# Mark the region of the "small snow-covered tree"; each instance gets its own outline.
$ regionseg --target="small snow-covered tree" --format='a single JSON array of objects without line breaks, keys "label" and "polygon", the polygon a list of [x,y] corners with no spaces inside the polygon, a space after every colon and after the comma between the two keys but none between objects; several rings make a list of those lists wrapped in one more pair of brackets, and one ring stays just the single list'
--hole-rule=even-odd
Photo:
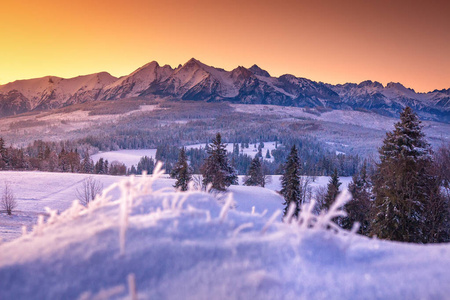
[{"label": "small snow-covered tree", "polygon": [[95,164],[94,169],[94,173],[97,174],[105,174],[104,161],[105,160],[101,157]]},{"label": "small snow-covered tree", "polygon": [[289,206],[293,203],[295,204],[294,216],[298,216],[299,211],[301,203],[301,196],[302,194],[300,182],[300,176],[301,168],[300,161],[297,150],[295,144],[291,149],[291,150],[286,162],[283,167],[283,174],[281,177],[281,182],[282,188],[280,192],[283,196],[285,200],[284,216],[286,216],[289,210]]},{"label": "small snow-covered tree", "polygon": [[360,225],[358,233],[365,235],[369,235],[370,224],[371,200],[371,189],[366,170],[366,165],[365,163],[359,173],[355,173],[348,187],[349,192],[352,194],[352,199],[344,205],[344,210],[347,214],[347,216],[341,219],[341,224],[342,228],[350,230],[355,222],[359,222]]},{"label": "small snow-covered tree", "polygon": [[4,168],[6,166],[7,162],[7,149],[6,149],[4,140],[1,136],[0,139],[0,168]]},{"label": "small snow-covered tree", "polygon": [[5,181],[5,185],[1,197],[1,208],[6,211],[8,215],[11,215],[13,211],[17,206],[17,202],[14,195],[9,183]]},{"label": "small snow-covered tree", "polygon": [[172,170],[171,177],[176,179],[176,181],[174,187],[177,188],[181,189],[181,191],[187,191],[188,189],[188,185],[192,178],[192,171],[188,164],[185,149],[183,146],[180,151],[179,156],[178,162],[177,162]]},{"label": "small snow-covered tree", "polygon": [[147,174],[152,174],[155,167],[155,162],[152,157],[144,156],[143,156],[138,163],[137,168],[137,174],[142,174],[143,170],[147,172]]},{"label": "small snow-covered tree", "polygon": [[336,199],[340,191],[339,190],[341,183],[339,180],[339,175],[338,177],[337,169],[334,169],[334,171],[327,186],[327,193],[324,200],[324,209],[328,210]]},{"label": "small snow-covered tree", "polygon": [[258,156],[255,156],[250,165],[246,176],[245,179],[244,185],[249,186],[259,186],[264,187],[265,183],[265,180],[262,166],[261,161]]},{"label": "small snow-covered tree", "polygon": [[206,159],[204,163],[201,168],[201,170],[203,177],[203,183],[205,186],[212,183],[212,188],[219,191],[223,191],[232,184],[237,184],[237,176],[236,171],[228,162],[226,147],[222,142],[220,133],[217,133],[216,137],[214,138],[212,142],[209,146],[207,152],[209,156]]},{"label": "small snow-covered tree", "polygon": [[81,162],[81,172],[84,173],[89,173],[87,174],[93,173],[94,169],[94,165],[92,160],[91,159],[88,151],[86,150],[83,160]]}]

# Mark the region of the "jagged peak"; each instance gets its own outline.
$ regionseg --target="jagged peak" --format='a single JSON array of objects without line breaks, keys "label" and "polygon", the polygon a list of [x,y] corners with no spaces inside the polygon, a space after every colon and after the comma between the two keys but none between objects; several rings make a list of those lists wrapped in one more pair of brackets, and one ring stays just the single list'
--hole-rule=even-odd
[{"label": "jagged peak", "polygon": [[265,70],[261,69],[258,65],[254,64],[247,70],[250,70],[253,74],[266,77],[270,77],[270,74]]},{"label": "jagged peak", "polygon": [[416,93],[414,89],[405,87],[404,85],[398,82],[389,82],[386,86],[387,89],[395,89],[401,91],[408,91]]},{"label": "jagged peak", "polygon": [[231,76],[234,77],[240,77],[247,78],[255,74],[248,69],[242,66],[238,66],[238,67],[232,70],[231,72]]},{"label": "jagged peak", "polygon": [[156,61],[152,61],[139,68],[135,71],[132,73],[135,73],[141,70],[148,69],[152,69],[159,68],[160,66],[158,62]]},{"label": "jagged peak", "polygon": [[436,89],[428,93],[439,93],[450,94],[450,88],[446,89]]},{"label": "jagged peak", "polygon": [[367,81],[363,81],[360,83],[358,85],[359,88],[366,87],[383,88],[385,87],[381,84],[382,83],[376,81],[366,80]]},{"label": "jagged peak", "polygon": [[180,65],[175,69],[175,73],[184,72],[194,70],[198,70],[200,69],[205,70],[209,67],[198,60],[194,58],[190,58],[185,64],[181,65]]},{"label": "jagged peak", "polygon": [[282,75],[278,78],[284,80],[289,81],[293,81],[297,79],[297,77],[291,74],[284,74]]},{"label": "jagged peak", "polygon": [[183,66],[184,67],[196,66],[201,67],[205,66],[205,64],[204,64],[198,60],[194,58],[192,58],[188,60]]}]

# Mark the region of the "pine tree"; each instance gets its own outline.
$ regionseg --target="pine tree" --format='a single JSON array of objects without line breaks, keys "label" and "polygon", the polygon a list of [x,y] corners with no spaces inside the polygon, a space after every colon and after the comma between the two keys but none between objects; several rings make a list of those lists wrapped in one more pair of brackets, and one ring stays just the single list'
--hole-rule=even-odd
[{"label": "pine tree", "polygon": [[283,174],[281,180],[282,188],[280,192],[283,196],[285,201],[284,217],[287,213],[291,204],[294,203],[295,205],[294,215],[297,217],[300,209],[302,190],[301,192],[300,177],[301,167],[296,146],[294,145],[291,150],[286,162],[283,166]]},{"label": "pine tree", "polygon": [[142,174],[143,170],[147,172],[147,174],[152,174],[155,166],[155,162],[152,157],[144,156],[143,156],[138,163],[137,168],[137,174]]},{"label": "pine tree", "polygon": [[365,162],[360,172],[361,173],[355,173],[348,187],[349,192],[351,192],[352,196],[352,200],[345,204],[344,209],[348,216],[341,218],[341,224],[342,228],[347,229],[351,229],[354,222],[359,222],[360,226],[358,233],[365,235],[369,235],[370,223],[371,197],[371,189],[370,184],[367,177],[366,164]]},{"label": "pine tree", "polygon": [[104,165],[104,160],[103,158],[99,158],[99,159],[95,164],[94,169],[94,173],[97,174],[105,174]]},{"label": "pine tree", "polygon": [[183,146],[180,151],[179,156],[178,162],[177,162],[172,170],[171,177],[176,179],[175,186],[173,187],[178,188],[182,191],[187,191],[188,189],[188,185],[191,180],[192,176],[192,172],[188,164],[185,149]]},{"label": "pine tree", "polygon": [[236,144],[233,144],[233,156],[238,156],[239,154],[239,150],[240,152],[239,148],[239,144],[238,143],[234,143]]},{"label": "pine tree", "polygon": [[227,153],[225,145],[222,142],[220,133],[217,133],[216,137],[208,147],[208,156],[205,161],[201,168],[201,170],[203,177],[203,183],[205,186],[211,183],[214,190],[223,191],[232,184],[237,184],[237,177],[235,169],[228,163]]},{"label": "pine tree", "polygon": [[0,139],[0,155],[5,156],[6,152],[6,149],[4,140],[1,136]]},{"label": "pine tree", "polygon": [[270,159],[271,157],[269,149],[268,148],[265,156],[266,159]]},{"label": "pine tree", "polygon": [[340,183],[339,178],[336,167],[333,173],[327,186],[327,193],[324,200],[324,209],[329,210],[332,204],[333,204],[337,197],[339,193],[339,188],[341,185],[341,181]]},{"label": "pine tree", "polygon": [[86,149],[85,155],[81,163],[81,172],[83,173],[87,173],[89,174],[93,172],[94,170],[94,166],[93,162],[90,157],[89,153]]},{"label": "pine tree", "polygon": [[2,169],[6,167],[7,161],[7,152],[3,138],[0,137],[0,169]]},{"label": "pine tree", "polygon": [[130,169],[128,171],[128,175],[134,175],[138,174],[137,171],[136,167],[133,165],[132,165]]},{"label": "pine tree", "polygon": [[58,163],[60,168],[62,172],[66,172],[68,170],[67,153],[64,147],[62,147],[61,151],[58,156]]},{"label": "pine tree", "polygon": [[105,160],[104,165],[104,172],[105,174],[109,174],[109,164],[108,160]]},{"label": "pine tree", "polygon": [[[428,242],[434,239],[430,236],[431,226],[435,225],[433,220],[427,220],[426,208],[433,205],[440,199],[439,186],[436,182],[436,176],[432,175],[429,169],[432,164],[431,149],[424,136],[420,120],[410,107],[406,107],[401,113],[399,122],[395,124],[395,130],[387,133],[382,146],[379,150],[380,162],[376,167],[373,190],[375,196],[374,205],[374,220],[372,226],[371,233],[382,239],[410,242]],[[427,221],[434,223],[427,225]]]},{"label": "pine tree", "polygon": [[245,180],[244,185],[249,186],[259,186],[264,187],[265,183],[265,180],[263,170],[261,163],[261,160],[257,157],[259,156],[255,156],[250,165]]}]

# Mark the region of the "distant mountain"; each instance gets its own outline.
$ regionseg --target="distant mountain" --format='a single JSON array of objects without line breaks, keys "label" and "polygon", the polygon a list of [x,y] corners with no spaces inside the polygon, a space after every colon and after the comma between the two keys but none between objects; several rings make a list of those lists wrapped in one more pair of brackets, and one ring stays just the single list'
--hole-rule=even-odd
[{"label": "distant mountain", "polygon": [[41,78],[26,80],[20,80],[0,86],[0,116],[4,116],[37,110],[44,110],[66,106],[71,104],[88,102],[98,99],[104,87],[117,81],[118,79],[105,72],[66,79],[52,76],[48,76]]},{"label": "distant mountain", "polygon": [[268,72],[255,65],[249,68],[238,67],[230,72],[204,64],[193,58],[184,64],[174,69],[168,65],[162,66],[154,61],[121,78],[116,78],[105,72],[67,79],[51,76],[35,79],[17,81],[0,86],[0,116],[4,116],[37,110],[43,110],[61,107],[73,104],[101,100],[116,100],[125,98],[158,96],[172,99],[202,101],[227,101],[246,104],[270,104],[288,106],[371,111],[388,116],[396,116],[406,105],[410,106],[424,119],[450,122],[450,89],[438,90],[427,93],[418,93],[398,83],[390,83],[385,86],[378,82],[365,81],[358,84],[350,83],[335,85],[327,84],[289,75],[272,78]]}]

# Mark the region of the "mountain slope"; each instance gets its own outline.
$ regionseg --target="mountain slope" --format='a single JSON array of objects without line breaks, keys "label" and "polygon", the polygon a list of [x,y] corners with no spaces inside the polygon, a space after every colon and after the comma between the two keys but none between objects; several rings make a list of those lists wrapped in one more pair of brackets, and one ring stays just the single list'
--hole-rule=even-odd
[{"label": "mountain slope", "polygon": [[255,65],[248,69],[240,66],[231,71],[209,66],[193,58],[183,65],[174,69],[167,65],[161,66],[154,61],[121,78],[116,78],[105,72],[68,79],[56,77],[45,77],[36,79],[15,81],[0,87],[0,117],[30,111],[63,107],[71,104],[102,100],[114,100],[138,97],[165,97],[177,100],[212,101],[230,101],[234,103],[253,104],[269,104],[302,107],[319,107],[332,109],[367,110],[390,116],[396,116],[406,106],[410,106],[424,119],[450,122],[450,89],[438,90],[427,93],[418,93],[398,83],[390,83],[385,86],[377,82],[365,81],[359,84],[351,83],[335,85],[321,83],[287,74],[279,77],[271,77],[268,72]]},{"label": "mountain slope", "polygon": [[56,108],[72,104],[88,102],[97,99],[104,87],[116,81],[118,79],[105,72],[103,72],[67,79],[52,76],[48,76],[41,78],[26,80],[20,80],[0,86],[0,116],[15,114],[35,110],[42,110]]}]

